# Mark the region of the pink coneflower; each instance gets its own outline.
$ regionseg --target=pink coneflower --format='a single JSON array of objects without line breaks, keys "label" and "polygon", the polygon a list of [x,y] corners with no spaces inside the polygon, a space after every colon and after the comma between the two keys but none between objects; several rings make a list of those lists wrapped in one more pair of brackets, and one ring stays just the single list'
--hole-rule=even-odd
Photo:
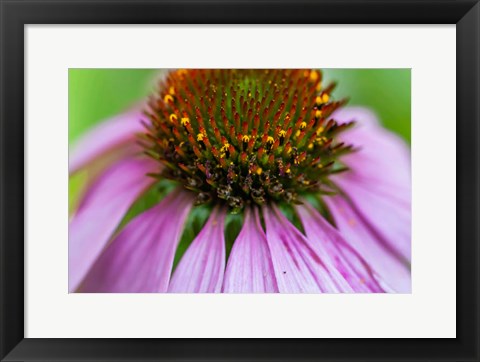
[{"label": "pink coneflower", "polygon": [[[321,72],[313,70],[226,70],[179,70],[169,72],[160,83],[158,93],[149,100],[142,113],[133,111],[106,122],[84,136],[70,155],[70,173],[86,168],[92,176],[72,217],[69,230],[69,290],[80,292],[230,292],[249,293],[274,292],[297,293],[378,292],[411,292],[410,261],[410,154],[406,143],[382,128],[371,112],[360,108],[344,108],[344,100],[332,100],[333,85],[323,86]],[[139,213],[135,207],[147,193],[150,204]],[[204,217],[201,225],[190,216],[200,211]],[[240,226],[236,232],[228,221],[233,218]]]}]

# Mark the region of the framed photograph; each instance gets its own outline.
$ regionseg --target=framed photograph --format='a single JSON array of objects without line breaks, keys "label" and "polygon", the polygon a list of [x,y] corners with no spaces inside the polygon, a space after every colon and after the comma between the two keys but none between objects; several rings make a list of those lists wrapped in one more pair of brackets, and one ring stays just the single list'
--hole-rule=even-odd
[{"label": "framed photograph", "polygon": [[479,361],[479,239],[480,13],[479,1],[222,1],[21,1],[1,0],[1,233],[1,361],[66,360],[164,360]]}]

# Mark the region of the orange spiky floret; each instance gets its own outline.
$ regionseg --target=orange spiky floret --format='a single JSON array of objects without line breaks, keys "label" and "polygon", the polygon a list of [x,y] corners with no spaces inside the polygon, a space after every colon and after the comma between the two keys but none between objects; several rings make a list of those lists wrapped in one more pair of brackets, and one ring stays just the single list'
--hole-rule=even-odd
[{"label": "orange spiky floret", "polygon": [[347,128],[348,124],[339,125],[329,116],[345,102],[333,101],[331,95],[334,85],[322,87],[322,72],[315,70],[282,70],[276,69],[254,70],[224,69],[185,69],[170,72],[161,83],[158,94],[149,103],[149,108],[146,112],[151,122],[147,126],[146,153],[169,166],[159,172],[159,176],[179,181],[188,189],[198,193],[197,202],[225,202],[235,211],[239,211],[248,203],[262,204],[270,201],[296,202],[298,194],[322,191],[322,185],[328,185],[330,175],[339,156],[351,150],[352,146],[342,144],[334,139],[337,134]]}]

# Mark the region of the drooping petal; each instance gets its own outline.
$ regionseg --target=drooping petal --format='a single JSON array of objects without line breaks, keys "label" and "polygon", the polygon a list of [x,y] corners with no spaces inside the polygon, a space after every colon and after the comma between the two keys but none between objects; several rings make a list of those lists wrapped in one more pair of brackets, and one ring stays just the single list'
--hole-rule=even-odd
[{"label": "drooping petal", "polygon": [[346,195],[351,201],[357,211],[369,226],[379,234],[386,244],[404,259],[410,262],[411,258],[411,207],[409,202],[398,200],[388,195],[383,195],[372,186],[365,185],[360,182],[355,182],[354,177],[349,177],[337,182]]},{"label": "drooping petal", "polygon": [[325,292],[329,293],[342,292],[351,292],[352,289],[338,271],[335,270],[331,264],[329,259],[320,253],[318,249],[314,249],[302,233],[274,206],[263,208],[263,213],[266,225],[266,230],[267,240],[272,258],[272,262],[277,282],[278,288],[281,293],[316,293]]},{"label": "drooping petal", "polygon": [[336,268],[348,282],[355,292],[382,292],[387,291],[380,285],[384,284],[360,255],[347,243],[339,232],[316,210],[305,200],[305,203],[296,207],[297,212],[303,225],[306,235],[312,246],[322,250],[322,253],[328,255]]},{"label": "drooping petal", "polygon": [[342,140],[356,146],[360,150],[342,158],[342,161],[350,167],[349,171],[332,178],[353,203],[366,222],[381,235],[387,244],[404,258],[411,261],[411,165],[409,148],[399,137],[381,127],[373,114],[361,108],[346,108],[345,110],[336,112],[334,117],[340,122],[354,119],[358,121],[357,126],[341,135]]},{"label": "drooping petal", "polygon": [[188,192],[178,190],[171,193],[156,206],[141,214],[131,221],[107,247],[95,263],[81,285],[80,292],[128,293],[141,293],[166,292],[167,290],[176,249],[182,234],[186,219],[193,203],[193,198]]},{"label": "drooping petal", "polygon": [[[409,262],[396,252],[383,238],[362,216],[343,196],[339,195],[331,197],[325,197],[324,199],[335,221],[337,228],[345,239],[366,261],[378,274],[382,280],[396,292],[407,293],[411,291],[411,279]],[[379,219],[377,222],[381,223],[383,219]]]},{"label": "drooping petal", "polygon": [[353,128],[341,134],[341,140],[358,148],[360,152],[355,152],[343,157],[341,161],[354,168],[355,174],[368,182],[381,182],[383,187],[390,186],[390,191],[406,190],[410,190],[411,182],[411,172],[410,168],[411,162],[410,150],[405,141],[395,134],[387,130],[380,125],[375,114],[368,110],[358,107],[348,107],[334,113],[333,117],[340,123],[355,120],[356,124]]},{"label": "drooping petal", "polygon": [[224,224],[226,212],[224,209],[216,208],[210,216],[207,222],[201,231],[191,244],[180,261],[174,273],[167,291],[175,293],[216,293],[221,292],[224,274],[225,264],[225,249]]},{"label": "drooping petal", "polygon": [[254,211],[250,210],[246,210],[244,223],[242,229],[234,243],[229,257],[224,280],[223,291],[233,293],[271,293],[278,292],[275,276],[265,233],[262,228],[257,208]]},{"label": "drooping petal", "polygon": [[69,152],[69,172],[72,174],[92,161],[98,158],[112,149],[118,148],[120,153],[123,148],[123,150],[136,149],[130,146],[135,145],[137,133],[145,130],[141,122],[143,116],[140,110],[134,110],[115,117],[100,124],[82,136],[75,144]]},{"label": "drooping petal", "polygon": [[79,208],[73,216],[69,226],[69,290],[74,291],[104,247],[126,212],[133,203],[155,180],[145,175],[151,171],[155,163],[148,159],[127,159],[118,162],[105,171],[90,187],[81,203]]}]

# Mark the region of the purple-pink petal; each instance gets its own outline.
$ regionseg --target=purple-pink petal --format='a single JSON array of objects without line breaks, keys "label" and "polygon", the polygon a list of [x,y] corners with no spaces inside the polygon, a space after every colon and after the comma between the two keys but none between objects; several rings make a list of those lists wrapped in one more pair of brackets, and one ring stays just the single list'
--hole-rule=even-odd
[{"label": "purple-pink petal", "polygon": [[193,203],[193,197],[187,192],[178,190],[171,193],[156,206],[141,214],[131,221],[107,247],[95,263],[80,286],[80,292],[129,293],[144,293],[163,292],[167,291],[176,249],[182,234],[186,219]]},{"label": "purple-pink petal", "polygon": [[354,177],[350,177],[342,180],[338,180],[337,184],[345,193],[357,211],[369,226],[376,231],[390,248],[400,255],[407,261],[411,261],[411,207],[409,202],[396,199],[388,195],[384,195],[376,191],[374,186],[370,186],[364,185],[360,182],[355,182]]},{"label": "purple-pink petal", "polygon": [[332,266],[329,259],[318,253],[318,249],[314,249],[306,238],[280,211],[277,207],[273,206],[263,207],[263,213],[266,225],[266,234],[279,291],[282,293],[320,293],[324,292],[331,293],[353,291],[345,280]]},{"label": "purple-pink petal", "polygon": [[341,274],[349,284],[355,292],[385,292],[381,285],[383,283],[371,268],[359,254],[349,245],[338,231],[316,210],[306,201],[303,205],[297,206],[296,209],[301,221],[308,239],[312,247],[318,249],[323,254],[328,255],[335,267]]},{"label": "purple-pink petal", "polygon": [[155,163],[148,159],[133,158],[120,161],[111,166],[93,182],[80,204],[79,208],[73,216],[69,226],[69,291],[74,291],[84,277],[91,266],[105,246],[128,209],[133,203],[155,180],[145,175],[151,171]]},{"label": "purple-pink petal", "polygon": [[387,244],[404,258],[411,261],[411,165],[409,148],[401,138],[381,127],[373,114],[361,108],[347,108],[334,114],[335,118],[340,122],[345,122],[353,119],[358,121],[357,125],[351,130],[342,134],[342,141],[355,145],[360,150],[342,158],[342,162],[351,167],[349,171],[338,175],[332,179],[345,193],[365,220],[382,238]]},{"label": "purple-pink petal", "polygon": [[216,293],[221,292],[224,274],[225,264],[225,246],[224,229],[226,210],[217,207],[213,211],[204,227],[191,244],[180,261],[175,270],[168,289],[169,292],[178,293]]},{"label": "purple-pink petal", "polygon": [[368,110],[358,107],[348,107],[334,113],[333,117],[340,123],[356,120],[356,123],[353,128],[340,134],[341,140],[360,149],[360,152],[356,152],[348,155],[343,156],[341,160],[354,169],[355,173],[363,178],[367,181],[380,181],[394,191],[398,188],[403,189],[410,189],[411,181],[411,157],[409,148],[405,141],[395,134],[387,130],[380,125],[375,114]]},{"label": "purple-pink petal", "polygon": [[224,279],[223,291],[229,293],[271,293],[278,292],[273,267],[265,233],[262,228],[257,207],[255,210],[245,209],[245,217],[242,229],[234,243],[229,257]]},{"label": "purple-pink petal", "polygon": [[[338,195],[331,197],[325,197],[324,199],[335,221],[337,228],[345,239],[366,261],[379,275],[384,282],[394,291],[406,293],[411,291],[411,278],[409,261],[404,258],[399,254],[391,246],[362,216],[344,196]],[[384,222],[382,218],[379,218],[376,223]]]},{"label": "purple-pink petal", "polygon": [[69,153],[69,172],[72,174],[111,150],[116,149],[121,154],[125,153],[124,151],[132,152],[136,150],[135,145],[137,133],[145,131],[141,121],[143,115],[140,110],[134,110],[115,117],[100,124],[85,134],[77,141]]}]

